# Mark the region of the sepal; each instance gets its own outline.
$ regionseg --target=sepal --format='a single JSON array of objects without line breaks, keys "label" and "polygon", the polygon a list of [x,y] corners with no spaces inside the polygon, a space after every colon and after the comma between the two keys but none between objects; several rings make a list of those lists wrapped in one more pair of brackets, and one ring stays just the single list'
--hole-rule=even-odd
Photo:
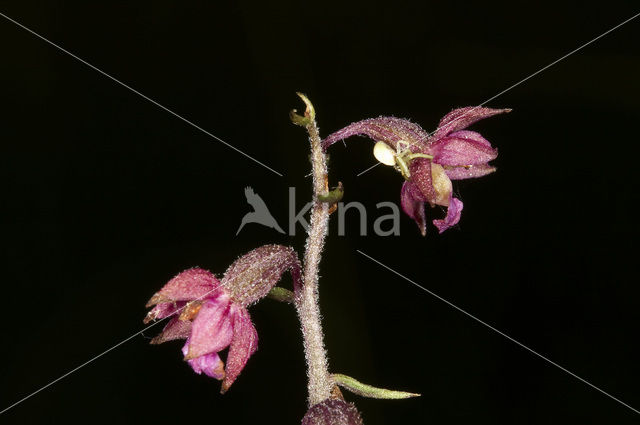
[{"label": "sepal", "polygon": [[277,284],[284,272],[288,270],[291,272],[295,288],[300,282],[300,263],[296,253],[292,248],[279,245],[266,245],[253,250],[236,260],[226,271],[221,281],[221,285],[230,293],[233,300],[243,306],[249,305],[259,300],[268,294],[271,289]]}]

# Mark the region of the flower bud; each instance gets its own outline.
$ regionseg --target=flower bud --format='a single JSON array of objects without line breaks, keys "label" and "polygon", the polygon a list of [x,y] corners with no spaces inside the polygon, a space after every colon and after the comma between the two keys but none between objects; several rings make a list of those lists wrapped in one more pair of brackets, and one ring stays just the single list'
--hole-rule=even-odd
[{"label": "flower bud", "polygon": [[302,420],[302,425],[363,425],[362,419],[354,404],[337,399],[328,399],[311,407],[307,412]]}]

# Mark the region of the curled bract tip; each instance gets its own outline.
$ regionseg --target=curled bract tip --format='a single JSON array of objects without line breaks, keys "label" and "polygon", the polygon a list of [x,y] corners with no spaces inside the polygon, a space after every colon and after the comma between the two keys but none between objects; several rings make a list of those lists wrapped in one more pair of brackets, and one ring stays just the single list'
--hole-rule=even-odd
[{"label": "curled bract tip", "polygon": [[298,114],[296,109],[290,110],[290,118],[294,124],[302,126],[307,126],[315,120],[315,110],[311,102],[306,95],[300,92],[295,93],[302,99],[306,106],[304,116]]}]

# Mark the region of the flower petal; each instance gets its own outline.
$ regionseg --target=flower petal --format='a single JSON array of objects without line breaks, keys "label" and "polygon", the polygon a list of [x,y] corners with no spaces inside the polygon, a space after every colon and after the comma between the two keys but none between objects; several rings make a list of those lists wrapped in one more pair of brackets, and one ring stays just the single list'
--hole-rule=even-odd
[{"label": "flower petal", "polygon": [[424,201],[420,200],[421,194],[419,190],[412,182],[408,181],[403,183],[401,191],[401,205],[404,212],[415,221],[423,237],[426,235],[426,219],[425,214]]},{"label": "flower petal", "polygon": [[151,340],[150,344],[160,344],[169,341],[179,339],[187,339],[191,333],[191,329],[192,325],[190,321],[186,321],[180,320],[177,317],[170,320],[166,325],[161,333]]},{"label": "flower petal", "polygon": [[367,136],[375,141],[383,141],[390,145],[393,149],[397,149],[397,142],[402,140],[410,143],[417,150],[419,145],[427,142],[428,138],[428,133],[419,126],[408,120],[392,117],[377,117],[379,118],[368,119],[353,123],[346,127],[333,133],[323,140],[322,145],[325,150],[334,143],[340,140],[356,135],[363,135]]},{"label": "flower petal", "polygon": [[420,198],[424,201],[434,204],[436,200],[437,196],[436,192],[433,186],[431,164],[430,160],[423,158],[416,158],[410,164],[409,168],[411,176],[410,179],[417,189],[419,189],[420,196],[416,193],[413,194],[418,198]]},{"label": "flower petal", "polygon": [[300,285],[301,266],[294,248],[279,245],[266,245],[253,250],[236,260],[227,270],[220,282],[230,295],[233,301],[243,306],[253,303],[264,297],[278,282],[285,271],[290,270],[294,283],[294,288]]},{"label": "flower petal", "polygon": [[445,166],[445,172],[450,179],[455,180],[474,178],[484,176],[494,172],[496,168],[487,164],[480,164],[478,165],[472,165],[467,167],[461,166],[456,167],[452,166]]},{"label": "flower petal", "polygon": [[164,302],[189,301],[201,298],[214,290],[220,283],[211,272],[198,268],[193,268],[182,272],[173,278],[158,292],[147,302],[147,308],[156,304]]},{"label": "flower petal", "polygon": [[433,224],[439,229],[439,233],[443,232],[448,228],[453,226],[459,222],[461,214],[463,207],[463,203],[459,199],[452,197],[450,200],[445,219],[441,220],[433,220]]},{"label": "flower petal", "polygon": [[248,311],[244,308],[239,308],[234,315],[233,324],[233,337],[227,358],[226,375],[222,384],[221,393],[226,392],[238,376],[246,364],[249,358],[257,349],[258,339],[258,335],[249,315]]},{"label": "flower petal", "polygon": [[[218,380],[222,380],[225,376],[224,365],[217,352],[213,352],[187,361],[188,363],[197,374],[201,374],[203,372],[207,375]],[[182,349],[182,353],[186,355],[188,348],[189,342],[188,340]]]},{"label": "flower petal", "polygon": [[430,151],[434,157],[433,161],[438,164],[445,165],[453,165],[457,166],[464,165],[468,165],[485,164],[497,157],[497,150],[491,147],[490,143],[478,133],[470,131],[460,131],[452,133],[448,136],[434,142],[430,147]]},{"label": "flower petal", "polygon": [[461,130],[482,119],[503,113],[507,113],[511,111],[511,109],[497,109],[482,107],[467,107],[455,109],[442,118],[433,136],[436,140],[448,135],[454,131]]},{"label": "flower petal", "polygon": [[457,137],[474,141],[486,146],[492,148],[490,142],[483,137],[480,133],[474,131],[464,130],[459,130],[448,135],[447,137]]},{"label": "flower petal", "polygon": [[225,293],[221,292],[215,299],[207,299],[201,308],[193,322],[188,351],[186,356],[186,360],[192,359],[207,354],[220,351],[229,345],[231,341],[233,333],[231,320],[233,307],[229,296]]}]

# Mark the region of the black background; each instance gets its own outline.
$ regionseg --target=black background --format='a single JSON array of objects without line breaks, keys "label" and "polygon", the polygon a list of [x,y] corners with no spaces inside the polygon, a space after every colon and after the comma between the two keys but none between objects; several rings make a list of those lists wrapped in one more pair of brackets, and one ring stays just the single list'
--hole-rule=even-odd
[{"label": "black background", "polygon": [[[144,304],[157,289],[179,271],[198,264],[219,274],[239,255],[265,243],[289,244],[301,250],[305,239],[301,228],[293,238],[253,224],[234,236],[241,217],[249,210],[242,189],[249,184],[263,197],[282,226],[287,226],[289,186],[297,188],[299,207],[310,194],[308,147],[304,131],[290,124],[287,111],[302,106],[294,91],[306,92],[316,106],[322,136],[353,121],[382,114],[408,117],[433,131],[440,117],[454,107],[476,105],[638,12],[633,1],[521,3],[505,2],[344,2],[57,2],[1,1],[1,11],[285,175],[281,178],[2,18],[0,24],[2,219],[3,256],[0,395],[3,409],[143,328]],[[355,252],[359,249],[638,409],[640,405],[637,335],[639,292],[636,274],[636,220],[640,57],[638,51],[640,22],[635,20],[491,102],[488,106],[514,108],[513,112],[473,126],[500,149],[497,174],[453,185],[466,206],[459,226],[439,236],[433,226],[425,239],[403,214],[400,237],[359,236],[356,217],[350,214],[346,237],[339,237],[334,219],[322,264],[321,301],[331,368],[374,385],[423,393],[421,398],[401,401],[369,400],[346,394],[360,408],[366,424],[466,424],[637,423],[638,415]],[[260,337],[260,347],[228,394],[221,397],[217,381],[193,373],[182,361],[178,344],[147,345],[159,327],[138,336],[0,416],[0,423],[174,424],[179,423],[298,423],[305,412],[306,387],[303,355],[296,317],[291,307],[267,299],[251,309]],[[374,163],[370,142],[357,138],[331,149],[331,182],[344,182],[347,201],[360,201],[368,207],[370,233],[378,202],[398,200],[402,177],[382,165],[361,176],[355,176]]]}]

